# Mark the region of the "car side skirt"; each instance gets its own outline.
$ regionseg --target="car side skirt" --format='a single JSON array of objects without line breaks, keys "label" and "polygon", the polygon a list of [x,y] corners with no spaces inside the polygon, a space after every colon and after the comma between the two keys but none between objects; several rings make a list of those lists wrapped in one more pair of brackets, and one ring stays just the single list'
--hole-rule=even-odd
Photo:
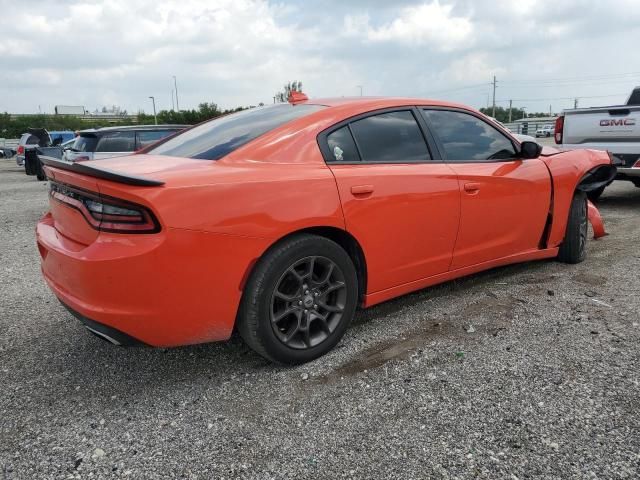
[{"label": "car side skirt", "polygon": [[458,269],[447,272],[380,291],[372,293],[366,295],[363,303],[363,307],[369,307],[388,300],[428,287],[469,275],[493,268],[518,263],[553,258],[557,256],[559,248],[555,247],[545,249],[529,251]]}]

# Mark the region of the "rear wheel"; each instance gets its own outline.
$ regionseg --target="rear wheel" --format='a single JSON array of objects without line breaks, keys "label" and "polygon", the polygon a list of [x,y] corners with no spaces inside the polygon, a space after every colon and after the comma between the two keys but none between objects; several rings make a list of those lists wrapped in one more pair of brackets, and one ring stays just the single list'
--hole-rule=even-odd
[{"label": "rear wheel", "polygon": [[588,233],[587,200],[586,194],[582,191],[578,191],[573,198],[564,239],[560,247],[558,255],[558,259],[563,262],[573,264],[582,262],[586,255],[586,245]]},{"label": "rear wheel", "polygon": [[587,195],[588,199],[594,202],[598,200],[606,188],[604,186],[597,189],[587,192]]},{"label": "rear wheel", "polygon": [[357,305],[358,287],[355,268],[348,254],[336,243],[323,237],[304,234],[290,238],[270,250],[258,263],[245,289],[238,317],[238,331],[247,344],[257,352],[269,360],[286,364],[299,364],[315,359],[332,349],[339,341],[351,321]]},{"label": "rear wheel", "polygon": [[42,181],[46,180],[46,175],[43,170],[42,163],[38,157],[36,157],[36,174],[37,180]]}]

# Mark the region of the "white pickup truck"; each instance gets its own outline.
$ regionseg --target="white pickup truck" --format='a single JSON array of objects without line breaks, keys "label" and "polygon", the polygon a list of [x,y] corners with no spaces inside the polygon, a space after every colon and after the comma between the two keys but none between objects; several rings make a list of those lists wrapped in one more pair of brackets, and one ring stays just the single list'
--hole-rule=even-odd
[{"label": "white pickup truck", "polygon": [[[555,130],[555,142],[563,149],[587,149],[606,150],[610,152],[618,169],[616,180],[625,180],[633,182],[635,186],[640,187],[640,87],[636,87],[633,91],[625,105],[564,110],[561,116],[556,119]],[[591,192],[590,198],[594,200],[602,194],[603,188]]]}]

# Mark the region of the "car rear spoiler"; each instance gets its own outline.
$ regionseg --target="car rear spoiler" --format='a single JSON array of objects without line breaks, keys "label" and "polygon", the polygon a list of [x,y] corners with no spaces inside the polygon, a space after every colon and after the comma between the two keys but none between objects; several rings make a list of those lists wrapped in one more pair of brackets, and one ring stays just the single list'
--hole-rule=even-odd
[{"label": "car rear spoiler", "polygon": [[43,155],[38,157],[42,163],[47,166],[80,174],[124,184],[136,186],[163,186],[165,182],[146,178],[134,175],[123,174],[112,170],[86,165],[82,163],[74,163]]}]

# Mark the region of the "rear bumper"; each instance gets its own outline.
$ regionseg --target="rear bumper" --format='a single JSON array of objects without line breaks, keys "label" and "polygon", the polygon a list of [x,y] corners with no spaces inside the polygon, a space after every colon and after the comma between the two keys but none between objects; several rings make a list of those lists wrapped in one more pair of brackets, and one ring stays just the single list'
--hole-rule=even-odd
[{"label": "rear bumper", "polygon": [[110,335],[102,327],[117,331],[140,342],[153,346],[175,346],[229,339],[233,329],[247,269],[266,247],[264,240],[166,228],[158,234],[143,235],[131,235],[100,233],[95,241],[87,245],[80,244],[64,236],[54,227],[52,217],[47,213],[37,225],[37,241],[40,252],[43,276],[56,297],[85,323],[95,322],[94,330]]},{"label": "rear bumper", "polygon": [[101,338],[119,346],[141,346],[146,344],[116,329],[90,319],[77,312],[60,300],[61,304],[75,317],[91,332]]}]

